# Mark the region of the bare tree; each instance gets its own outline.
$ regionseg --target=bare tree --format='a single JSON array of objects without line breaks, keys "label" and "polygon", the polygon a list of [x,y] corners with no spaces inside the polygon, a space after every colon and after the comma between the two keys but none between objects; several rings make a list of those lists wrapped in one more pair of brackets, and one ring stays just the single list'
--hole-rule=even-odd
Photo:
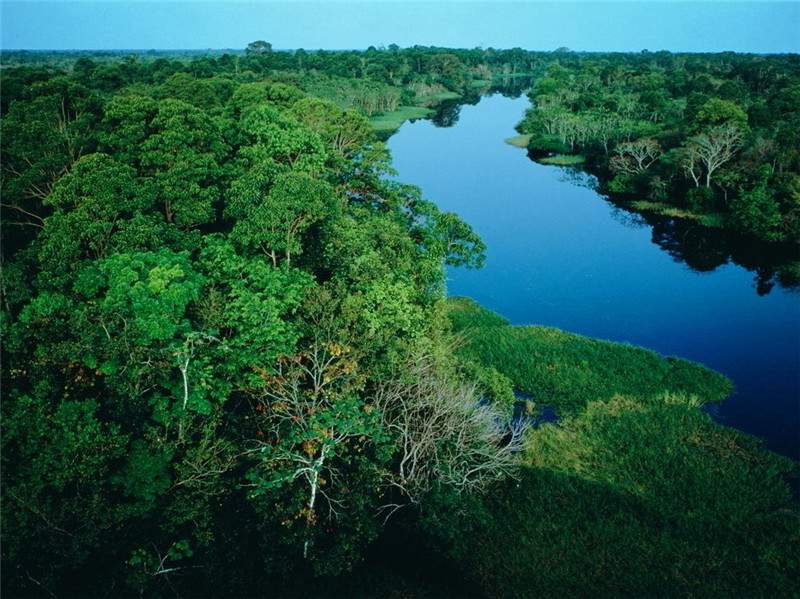
[{"label": "bare tree", "polygon": [[[523,421],[512,421],[495,406],[481,401],[474,386],[445,376],[432,358],[424,357],[411,366],[406,376],[378,388],[375,404],[382,416],[384,428],[395,437],[398,455],[396,467],[390,476],[390,484],[398,489],[413,503],[417,503],[436,481],[462,492],[480,490],[490,483],[514,473],[526,426]],[[392,504],[395,509],[402,505]]]},{"label": "bare tree", "polygon": [[644,172],[661,156],[662,152],[661,148],[658,142],[651,138],[643,138],[634,141],[624,142],[618,145],[615,149],[615,154],[611,159],[609,164],[611,169],[616,172],[631,175],[637,175]]},{"label": "bare tree", "polygon": [[696,187],[700,187],[700,179],[702,175],[702,169],[700,157],[697,147],[692,144],[690,144],[684,148],[682,163],[683,168],[686,175],[692,178]]},{"label": "bare tree", "polygon": [[619,117],[607,111],[600,111],[593,116],[590,120],[591,125],[591,136],[595,139],[602,143],[606,157],[609,153],[609,145],[618,138],[621,132],[621,126]]},{"label": "bare tree", "polygon": [[684,168],[694,179],[696,186],[699,186],[699,174],[695,173],[696,168],[701,164],[705,171],[705,186],[710,187],[713,173],[720,167],[732,159],[742,142],[742,132],[739,127],[732,125],[723,125],[712,128],[708,133],[698,135],[690,139],[687,145],[687,151]]},{"label": "bare tree", "polygon": [[202,332],[190,332],[186,337],[183,344],[176,352],[176,356],[178,360],[178,368],[182,376],[183,387],[182,408],[186,410],[189,397],[189,366],[197,350],[201,347],[220,340],[215,337]]}]

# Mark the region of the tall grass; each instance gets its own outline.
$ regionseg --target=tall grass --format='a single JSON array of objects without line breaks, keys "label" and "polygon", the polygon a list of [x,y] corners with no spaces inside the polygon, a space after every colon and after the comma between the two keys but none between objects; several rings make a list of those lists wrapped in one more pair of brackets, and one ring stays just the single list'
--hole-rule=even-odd
[{"label": "tall grass", "polygon": [[617,394],[637,396],[645,396],[666,392],[695,395],[708,402],[722,401],[731,393],[732,385],[727,378],[699,364],[676,358],[665,358],[652,351],[631,345],[598,340],[569,333],[550,327],[530,326],[520,327],[510,326],[506,320],[467,298],[451,298],[448,302],[449,314],[453,329],[465,339],[461,352],[467,358],[493,368],[510,378],[516,388],[532,396],[535,402],[551,405],[561,414],[573,413],[592,401],[609,399]]},{"label": "tall grass", "polygon": [[685,209],[680,208],[666,203],[641,200],[629,202],[630,206],[636,210],[644,212],[651,212],[665,216],[684,219],[694,220],[705,226],[710,227],[721,228],[725,226],[725,218],[724,214],[718,213],[700,213]]},{"label": "tall grass", "polygon": [[584,156],[579,154],[556,154],[556,155],[544,157],[537,159],[537,162],[547,165],[562,166],[573,166],[583,164],[586,160]]},{"label": "tall grass", "polygon": [[519,479],[500,484],[487,496],[466,499],[440,496],[425,514],[425,524],[439,548],[457,562],[487,596],[498,597],[576,596],[697,597],[797,597],[797,582],[800,578],[800,518],[784,477],[795,468],[790,461],[760,449],[757,440],[721,426],[681,396],[658,396],[647,399],[618,396],[606,402],[592,402],[583,412],[556,425],[547,424],[531,431]]}]

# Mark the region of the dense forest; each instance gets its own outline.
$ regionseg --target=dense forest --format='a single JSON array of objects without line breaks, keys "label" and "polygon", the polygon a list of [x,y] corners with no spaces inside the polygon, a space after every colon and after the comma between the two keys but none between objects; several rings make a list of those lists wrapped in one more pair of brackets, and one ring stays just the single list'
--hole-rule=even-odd
[{"label": "dense forest", "polygon": [[[713,422],[702,406],[724,400],[732,391],[728,379],[698,364],[542,327],[516,327],[465,298],[445,298],[445,266],[481,267],[485,247],[458,215],[441,211],[416,188],[396,182],[382,135],[444,100],[480,94],[499,80],[534,76],[534,107],[522,125],[534,152],[582,151],[622,194],[661,189],[650,201],[685,196],[692,212],[720,212],[736,226],[771,240],[794,240],[798,234],[797,57],[583,55],[487,49],[371,48],[364,52],[280,51],[256,41],[243,52],[193,55],[5,53],[2,72],[2,586],[8,596],[110,597],[127,596],[524,596],[578,594],[795,596],[800,571],[796,463],[764,450],[758,440]],[[711,171],[695,162],[696,187],[675,176],[687,148],[718,131],[736,131],[730,160]],[[550,110],[570,122],[619,113],[623,104],[630,108],[600,151],[595,136],[562,137],[563,127],[546,131]],[[639,145],[651,150],[637,163]]]},{"label": "dense forest", "polygon": [[529,94],[533,105],[518,128],[532,155],[557,164],[588,164],[604,183],[603,190],[615,197],[630,200],[634,208],[694,219],[708,226],[727,227],[767,241],[800,242],[800,61],[797,56],[677,55],[661,52],[655,54],[620,55],[610,59],[591,56],[553,62]]}]

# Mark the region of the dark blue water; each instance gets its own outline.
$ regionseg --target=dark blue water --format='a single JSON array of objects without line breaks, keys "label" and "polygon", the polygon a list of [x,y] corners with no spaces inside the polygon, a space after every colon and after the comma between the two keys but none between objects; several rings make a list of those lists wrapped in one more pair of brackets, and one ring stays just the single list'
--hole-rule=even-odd
[{"label": "dark blue water", "polygon": [[730,262],[713,268],[720,260],[717,250],[710,247],[707,261],[695,247],[693,259],[713,271],[697,272],[665,250],[664,231],[681,240],[668,223],[654,227],[616,208],[591,189],[576,183],[576,176],[558,167],[538,165],[527,158],[526,151],[504,144],[527,107],[527,98],[510,99],[495,94],[472,106],[464,106],[453,127],[438,127],[428,120],[405,124],[388,142],[400,180],[420,186],[426,198],[435,201],[442,209],[456,212],[479,232],[488,247],[486,266],[480,270],[451,269],[448,274],[448,293],[469,296],[517,324],[544,324],[599,338],[628,342],[703,363],[728,375],[735,382],[736,394],[711,412],[718,421],[763,438],[770,449],[800,459],[800,294],[775,286],[766,294],[756,285],[754,273]]}]

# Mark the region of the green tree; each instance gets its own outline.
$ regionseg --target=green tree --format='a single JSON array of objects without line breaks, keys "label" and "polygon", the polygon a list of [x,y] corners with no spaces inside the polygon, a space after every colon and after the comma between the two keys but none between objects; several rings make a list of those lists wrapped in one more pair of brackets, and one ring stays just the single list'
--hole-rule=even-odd
[{"label": "green tree", "polygon": [[59,282],[66,283],[67,279],[84,260],[102,259],[113,253],[159,248],[167,236],[159,218],[153,218],[154,198],[151,187],[138,179],[134,170],[105,154],[84,155],[73,167],[70,172],[58,181],[45,203],[53,208],[53,214],[44,219],[44,227],[39,237],[39,258],[43,271],[43,279],[49,287]]},{"label": "green tree", "polygon": [[753,188],[749,190],[740,190],[738,195],[731,203],[731,217],[736,227],[744,232],[753,234],[768,241],[779,241],[783,236],[780,226],[782,221],[779,207],[769,186],[767,178],[763,177],[761,181]]},{"label": "green tree", "polygon": [[188,228],[209,222],[214,218],[214,205],[219,196],[219,180],[222,174],[220,164],[225,154],[225,147],[217,124],[200,110],[181,101],[168,99],[159,103],[157,112],[150,124],[152,132],[141,145],[140,161],[144,174],[152,176],[158,201],[161,205],[166,221],[182,228]]},{"label": "green tree", "polygon": [[248,44],[246,48],[246,53],[249,54],[259,55],[271,53],[272,51],[272,44],[268,42],[262,40],[258,40]]},{"label": "green tree", "polygon": [[337,201],[332,188],[324,182],[302,172],[289,172],[275,176],[274,181],[260,169],[253,169],[237,181],[232,188],[230,213],[238,218],[231,236],[246,248],[257,248],[264,252],[277,267],[279,254],[288,266],[293,256],[297,256],[303,253],[302,236],[309,227],[333,214],[337,207]]},{"label": "green tree", "polygon": [[731,101],[718,98],[711,98],[703,104],[697,113],[694,119],[694,125],[697,131],[703,131],[714,127],[730,125],[745,130],[748,122],[746,112],[739,106]]}]

